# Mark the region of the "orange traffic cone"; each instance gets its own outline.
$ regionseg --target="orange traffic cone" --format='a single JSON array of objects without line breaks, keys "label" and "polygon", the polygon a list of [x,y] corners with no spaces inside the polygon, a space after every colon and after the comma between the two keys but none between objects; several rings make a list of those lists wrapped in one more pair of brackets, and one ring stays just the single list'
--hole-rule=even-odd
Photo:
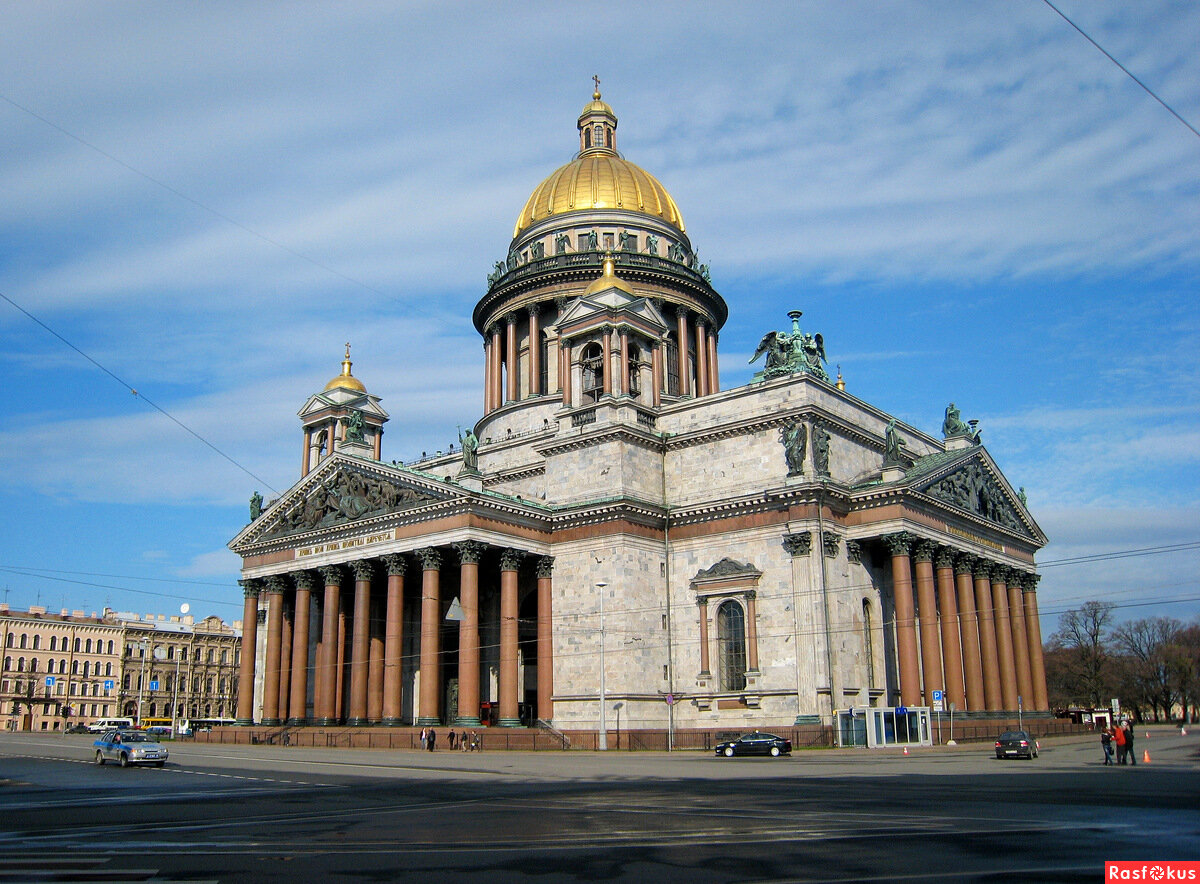
[{"label": "orange traffic cone", "polygon": [[1144,750],[1143,759],[1143,764],[1147,764],[1151,763],[1151,759],[1148,750]]},{"label": "orange traffic cone", "polygon": [[903,754],[904,756],[908,756],[910,754],[907,746],[906,745],[903,749]]}]

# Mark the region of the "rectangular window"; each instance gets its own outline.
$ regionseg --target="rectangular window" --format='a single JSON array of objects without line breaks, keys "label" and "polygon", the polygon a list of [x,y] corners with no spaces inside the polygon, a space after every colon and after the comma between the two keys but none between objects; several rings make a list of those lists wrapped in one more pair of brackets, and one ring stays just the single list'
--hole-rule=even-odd
[{"label": "rectangular window", "polygon": [[666,353],[667,395],[676,396],[680,395],[680,382],[678,370],[678,346],[675,341],[668,339],[666,347]]}]

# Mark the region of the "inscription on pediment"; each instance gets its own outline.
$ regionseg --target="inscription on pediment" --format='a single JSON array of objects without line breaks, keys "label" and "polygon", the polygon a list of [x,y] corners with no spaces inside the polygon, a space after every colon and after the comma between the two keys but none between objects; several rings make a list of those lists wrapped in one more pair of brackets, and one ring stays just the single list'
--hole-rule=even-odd
[{"label": "inscription on pediment", "polygon": [[928,494],[951,505],[975,514],[1009,529],[1025,533],[1025,529],[1015,509],[1002,489],[978,461],[971,461],[956,471],[931,484],[923,490]]},{"label": "inscription on pediment", "polygon": [[442,499],[431,494],[342,467],[310,488],[307,495],[281,514],[263,533],[264,538],[277,537],[335,525],[415,507]]}]

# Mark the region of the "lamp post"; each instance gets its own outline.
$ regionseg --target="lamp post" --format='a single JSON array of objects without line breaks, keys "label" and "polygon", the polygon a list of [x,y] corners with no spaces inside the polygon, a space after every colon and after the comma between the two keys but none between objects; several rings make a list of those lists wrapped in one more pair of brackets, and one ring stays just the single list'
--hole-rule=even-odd
[{"label": "lamp post", "polygon": [[142,716],[142,708],[145,689],[146,653],[149,643],[145,640],[141,640],[135,645],[140,649],[141,655],[141,669],[139,681],[139,686],[137,712],[137,722],[140,727]]},{"label": "lamp post", "polygon": [[600,629],[600,659],[598,749],[605,752],[608,748],[607,741],[606,714],[605,657],[605,625],[604,590],[608,584],[603,581],[599,581],[595,585],[599,593]]},{"label": "lamp post", "polygon": [[614,704],[613,708],[616,713],[616,746],[618,750],[621,748],[620,731],[620,712],[623,706],[623,702],[618,702]]}]

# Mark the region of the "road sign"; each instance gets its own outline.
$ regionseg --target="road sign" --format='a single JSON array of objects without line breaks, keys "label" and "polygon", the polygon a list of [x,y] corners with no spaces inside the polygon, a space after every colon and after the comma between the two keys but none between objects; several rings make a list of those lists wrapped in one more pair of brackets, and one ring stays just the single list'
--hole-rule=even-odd
[{"label": "road sign", "polygon": [[149,683],[149,689],[152,691],[159,691],[159,680],[151,680]]},{"label": "road sign", "polygon": [[104,688],[106,692],[111,691],[114,687],[114,681],[110,679],[104,681]]},{"label": "road sign", "polygon": [[907,707],[903,706],[900,706],[895,708],[895,715],[900,716],[907,715],[908,711]]},{"label": "road sign", "polygon": [[944,691],[939,690],[932,691],[933,710],[938,712],[943,711],[944,695]]},{"label": "road sign", "polygon": [[51,687],[55,685],[56,680],[54,676],[47,676],[45,679],[45,684],[47,687]]}]

